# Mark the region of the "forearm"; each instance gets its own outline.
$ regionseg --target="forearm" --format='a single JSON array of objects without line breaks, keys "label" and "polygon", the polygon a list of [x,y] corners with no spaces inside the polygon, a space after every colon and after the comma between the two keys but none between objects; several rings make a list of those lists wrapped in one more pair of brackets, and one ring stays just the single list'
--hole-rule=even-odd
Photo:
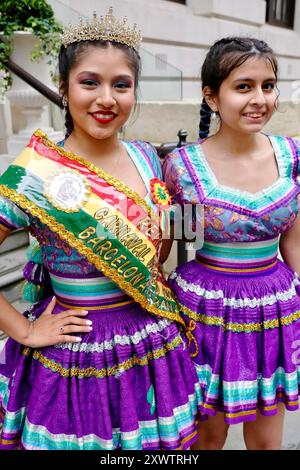
[{"label": "forearm", "polygon": [[0,330],[4,331],[6,334],[20,343],[25,344],[29,333],[29,328],[30,322],[24,317],[15,309],[11,306],[9,302],[0,294]]}]

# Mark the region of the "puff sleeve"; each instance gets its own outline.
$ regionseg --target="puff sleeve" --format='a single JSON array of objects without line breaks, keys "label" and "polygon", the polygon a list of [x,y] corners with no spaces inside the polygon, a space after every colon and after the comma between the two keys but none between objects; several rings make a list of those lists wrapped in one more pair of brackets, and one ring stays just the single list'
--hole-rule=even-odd
[{"label": "puff sleeve", "polygon": [[166,184],[170,194],[172,204],[182,204],[182,188],[180,184],[179,177],[179,171],[180,169],[177,164],[177,155],[173,153],[169,153],[165,158],[163,165],[163,178]]},{"label": "puff sleeve", "polygon": [[30,221],[28,215],[23,211],[14,203],[8,199],[0,196],[0,229],[4,230],[9,232],[21,228],[25,228],[30,225]]}]

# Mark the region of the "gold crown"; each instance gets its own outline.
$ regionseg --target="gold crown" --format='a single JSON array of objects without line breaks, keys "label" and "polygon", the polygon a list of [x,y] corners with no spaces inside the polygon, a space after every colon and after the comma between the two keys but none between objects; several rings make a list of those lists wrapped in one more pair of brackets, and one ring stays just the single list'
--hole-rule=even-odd
[{"label": "gold crown", "polygon": [[138,31],[136,23],[131,29],[127,24],[127,18],[125,17],[118,22],[113,15],[113,10],[111,6],[103,19],[102,15],[98,20],[96,13],[94,11],[92,20],[88,20],[84,21],[81,17],[78,25],[71,26],[63,31],[61,38],[63,46],[66,47],[72,43],[89,40],[87,41],[101,40],[115,42],[124,44],[138,51],[142,38],[140,29]]}]

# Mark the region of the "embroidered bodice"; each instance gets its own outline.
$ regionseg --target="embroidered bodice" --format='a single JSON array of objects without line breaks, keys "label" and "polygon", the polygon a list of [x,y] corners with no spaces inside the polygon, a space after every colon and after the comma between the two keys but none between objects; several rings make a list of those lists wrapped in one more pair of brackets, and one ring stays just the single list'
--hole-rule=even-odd
[{"label": "embroidered bodice", "polygon": [[290,138],[278,136],[268,136],[274,149],[279,171],[279,178],[270,186],[254,194],[236,189],[220,185],[217,180],[205,157],[201,144],[193,144],[176,150],[167,156],[164,165],[164,177],[171,195],[173,204],[194,204],[204,205],[204,241],[218,243],[247,242],[255,242],[275,238],[289,229],[296,219],[299,210],[297,200],[300,189],[297,179],[299,171],[299,144]]}]

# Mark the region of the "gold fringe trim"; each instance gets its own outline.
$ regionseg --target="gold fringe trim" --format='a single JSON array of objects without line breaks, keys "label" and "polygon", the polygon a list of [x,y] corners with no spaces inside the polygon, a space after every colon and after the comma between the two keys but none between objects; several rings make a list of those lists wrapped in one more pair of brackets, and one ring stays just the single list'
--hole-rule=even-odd
[{"label": "gold fringe trim", "polygon": [[194,320],[190,320],[190,321],[185,333],[188,340],[188,347],[190,350],[191,346],[192,341],[193,342],[195,347],[195,352],[193,353],[190,352],[190,356],[193,358],[197,356],[199,352],[198,344],[197,341],[192,332],[193,331],[196,329],[196,323]]},{"label": "gold fringe trim", "polygon": [[[64,377],[72,377],[85,378],[92,377],[101,378],[118,375],[126,371],[135,366],[145,366],[152,360],[158,359],[165,356],[168,352],[173,350],[181,344],[182,344],[182,340],[180,336],[178,336],[169,343],[164,345],[163,347],[152,352],[148,352],[145,356],[141,358],[135,355],[134,355],[129,359],[117,365],[100,369],[93,367],[84,368],[74,367],[68,369],[57,363],[53,360],[46,357],[39,351],[33,351],[33,358],[39,361],[44,367],[48,368]],[[25,348],[22,355],[30,356],[30,348]]]},{"label": "gold fringe trim", "polygon": [[151,216],[155,217],[156,215],[151,208],[140,195],[133,190],[128,186],[120,181],[119,179],[114,177],[111,175],[87,160],[83,157],[76,155],[71,152],[65,150],[61,147],[57,146],[55,143],[48,139],[47,135],[39,129],[33,133],[34,135],[41,138],[43,142],[47,147],[56,151],[63,156],[68,158],[71,160],[76,161],[83,165],[116,189],[117,191],[122,192],[128,197],[133,200],[138,204],[142,206],[147,212]]},{"label": "gold fringe trim", "polygon": [[[258,407],[257,409],[246,411],[235,412],[235,413],[224,412],[225,417],[233,419],[238,417],[256,415],[258,410]],[[262,411],[272,411],[278,409],[278,402],[273,405],[268,406],[260,405],[259,410]],[[210,405],[205,403],[201,406],[204,408],[209,409],[216,411],[220,411],[216,405]],[[299,405],[299,401],[289,401],[287,400],[283,402],[286,406],[297,406]],[[280,393],[276,393],[275,398],[279,398],[284,397],[284,394]],[[200,414],[205,415],[205,411]]]},{"label": "gold fringe trim", "polygon": [[207,316],[203,314],[199,314],[191,310],[185,306],[179,303],[180,310],[190,318],[195,321],[206,325],[220,326],[224,331],[243,332],[259,332],[264,330],[277,328],[281,325],[282,326],[286,326],[300,319],[300,311],[296,311],[296,312],[286,317],[283,317],[279,319],[267,320],[261,323],[237,323],[231,322],[225,323],[224,319],[219,317]]},{"label": "gold fringe trim", "polygon": [[251,272],[249,273],[263,271],[267,269],[269,269],[277,264],[277,260],[274,262],[265,266],[256,268],[236,268],[236,269],[229,267],[231,268],[226,268],[215,266],[211,264],[205,263],[203,261],[196,258],[196,262],[210,269],[227,273],[233,272],[240,273],[244,273]]},{"label": "gold fringe trim", "polygon": [[130,300],[119,302],[117,303],[94,307],[88,306],[76,306],[69,304],[61,302],[60,300],[56,299],[56,303],[68,309],[80,310],[85,309],[83,310],[96,311],[100,311],[112,309],[117,307],[121,307],[134,303],[134,300]]},{"label": "gold fringe trim", "polygon": [[5,445],[11,445],[19,442],[20,440],[19,436],[18,438],[17,438],[10,440],[6,440],[1,438],[0,440],[0,444]]},{"label": "gold fringe trim", "polygon": [[[183,445],[187,442],[188,442],[192,439],[197,435],[198,435],[198,430],[196,429],[195,431],[188,436],[182,439],[181,441],[181,445],[175,450],[183,450]],[[199,426],[198,425],[198,420],[195,420],[195,427]]]},{"label": "gold fringe trim", "polygon": [[119,287],[129,295],[144,308],[148,311],[158,316],[167,318],[178,322],[185,325],[183,320],[178,313],[172,313],[163,311],[154,306],[149,303],[148,299],[143,296],[138,290],[133,287],[110,267],[103,262],[98,255],[94,253],[91,249],[87,247],[71,233],[67,231],[64,225],[57,222],[55,218],[49,215],[45,210],[41,209],[34,203],[28,200],[24,195],[16,193],[16,191],[6,187],[7,186],[0,185],[0,194],[9,199],[36,217],[64,240],[68,242],[70,246],[86,257],[88,261],[101,271],[108,277],[119,285]]}]

